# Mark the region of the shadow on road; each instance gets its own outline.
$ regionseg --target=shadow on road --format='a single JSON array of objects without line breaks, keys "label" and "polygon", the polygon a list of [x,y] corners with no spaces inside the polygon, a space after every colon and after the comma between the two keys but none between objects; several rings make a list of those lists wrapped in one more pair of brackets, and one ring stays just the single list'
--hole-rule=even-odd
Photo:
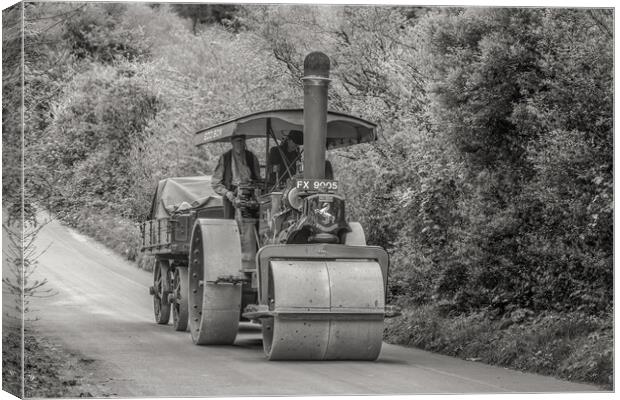
[{"label": "shadow on road", "polygon": [[237,339],[235,342],[235,346],[244,347],[244,348],[249,347],[258,347],[262,348],[262,339],[248,338],[250,339]]}]

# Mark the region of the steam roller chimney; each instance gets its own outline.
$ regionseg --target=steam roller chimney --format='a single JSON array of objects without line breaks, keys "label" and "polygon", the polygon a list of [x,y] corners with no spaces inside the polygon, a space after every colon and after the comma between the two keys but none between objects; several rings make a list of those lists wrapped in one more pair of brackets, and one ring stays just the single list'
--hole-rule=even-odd
[{"label": "steam roller chimney", "polygon": [[304,145],[304,179],[323,179],[325,175],[325,161],[327,126],[327,104],[330,63],[328,56],[321,52],[312,52],[305,57],[304,64],[304,75],[302,79],[304,88],[304,129],[303,133]]}]

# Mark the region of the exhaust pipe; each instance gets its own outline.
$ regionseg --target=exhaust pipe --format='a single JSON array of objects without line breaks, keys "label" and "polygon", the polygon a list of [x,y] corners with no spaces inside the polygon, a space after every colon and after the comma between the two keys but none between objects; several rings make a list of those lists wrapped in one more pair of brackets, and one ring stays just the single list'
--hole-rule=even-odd
[{"label": "exhaust pipe", "polygon": [[305,179],[325,179],[325,160],[327,125],[327,103],[330,63],[328,56],[321,52],[312,52],[305,57],[304,64],[304,75],[302,79],[304,88],[304,129],[303,133],[304,145],[304,151],[303,174]]}]

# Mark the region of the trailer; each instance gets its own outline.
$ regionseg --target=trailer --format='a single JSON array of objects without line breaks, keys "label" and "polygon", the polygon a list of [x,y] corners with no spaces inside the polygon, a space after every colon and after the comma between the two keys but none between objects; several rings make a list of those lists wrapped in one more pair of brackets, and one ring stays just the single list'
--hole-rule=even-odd
[{"label": "trailer", "polygon": [[153,297],[155,319],[158,324],[168,324],[172,310],[174,330],[186,331],[188,323],[188,304],[187,300],[188,276],[188,259],[191,230],[197,219],[221,218],[223,210],[221,198],[211,189],[211,176],[195,176],[193,177],[176,177],[164,179],[159,182],[151,205],[150,219],[140,224],[141,238],[141,251],[154,257],[153,274],[153,284],[150,288],[150,293]]}]

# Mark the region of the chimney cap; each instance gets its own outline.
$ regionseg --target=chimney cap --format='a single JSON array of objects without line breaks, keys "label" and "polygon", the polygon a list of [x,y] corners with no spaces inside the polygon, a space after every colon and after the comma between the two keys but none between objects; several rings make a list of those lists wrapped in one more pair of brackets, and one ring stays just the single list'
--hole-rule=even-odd
[{"label": "chimney cap", "polygon": [[318,76],[326,78],[329,78],[330,62],[329,57],[325,54],[321,52],[312,52],[305,57],[304,64],[304,76]]}]

